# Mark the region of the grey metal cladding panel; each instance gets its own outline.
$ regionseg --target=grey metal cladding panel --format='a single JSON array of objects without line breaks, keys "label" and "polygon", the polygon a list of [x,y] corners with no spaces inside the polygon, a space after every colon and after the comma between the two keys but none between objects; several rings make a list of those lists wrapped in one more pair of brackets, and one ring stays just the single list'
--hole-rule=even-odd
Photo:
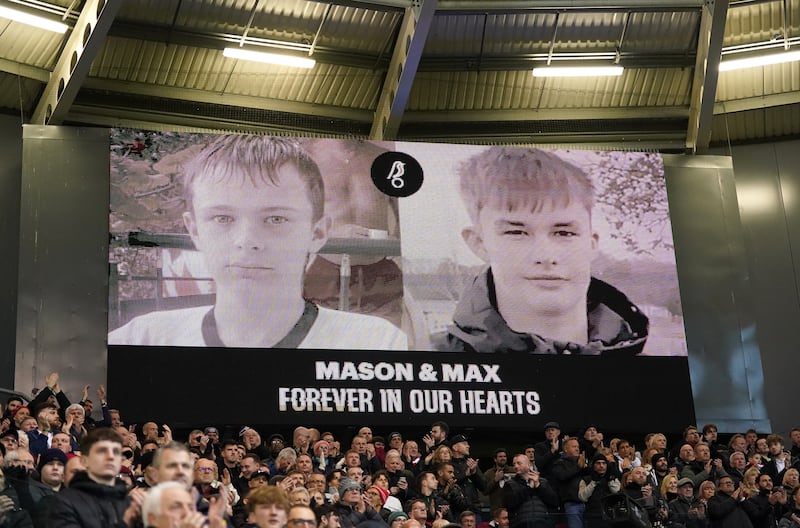
[{"label": "grey metal cladding panel", "polygon": [[727,158],[665,156],[665,167],[682,302],[684,313],[693,391],[698,423],[711,419],[729,431],[743,430],[757,423],[761,427],[769,427],[764,403],[760,357],[756,342],[752,287],[749,280],[743,232],[739,217],[734,177]]},{"label": "grey metal cladding panel", "polygon": [[25,391],[41,386],[47,373],[55,370],[62,374],[62,388],[75,397],[84,383],[96,385],[105,381],[105,342],[107,330],[107,280],[109,168],[108,130],[28,125],[23,128],[23,164],[20,209],[20,234],[16,388]]},{"label": "grey metal cladding panel", "polygon": [[[784,209],[794,276],[796,286],[800,284],[800,140],[773,143],[778,161],[778,172],[781,188],[782,200]],[[800,304],[800,292],[798,295],[798,304]]]},{"label": "grey metal cladding panel", "polygon": [[775,144],[740,146],[734,152],[734,162],[741,213],[754,287],[757,294],[754,306],[759,328],[759,339],[764,355],[764,370],[767,381],[767,397],[771,409],[776,405],[780,413],[773,418],[778,426],[795,427],[796,407],[786,404],[785,383],[796,383],[796,373],[800,367],[800,356],[796,355],[797,324],[800,319],[800,298],[798,294],[797,213],[798,203],[789,195],[789,185],[783,186],[784,181],[795,188],[800,180],[797,167],[800,160],[797,150],[800,142],[794,141],[782,147],[779,155]]},{"label": "grey metal cladding panel", "polygon": [[[772,143],[776,153],[778,174],[780,180],[783,202],[793,277],[789,278],[783,285],[789,304],[794,298],[794,313],[779,313],[774,315],[783,319],[785,323],[781,328],[781,334],[766,336],[775,344],[778,357],[775,365],[768,365],[768,400],[771,404],[774,398],[779,409],[774,419],[776,423],[780,418],[781,431],[797,425],[796,404],[787,402],[784,388],[795,383],[800,359],[796,352],[796,336],[797,322],[800,318],[797,312],[800,305],[800,140]],[[780,376],[777,380],[773,375]]]}]

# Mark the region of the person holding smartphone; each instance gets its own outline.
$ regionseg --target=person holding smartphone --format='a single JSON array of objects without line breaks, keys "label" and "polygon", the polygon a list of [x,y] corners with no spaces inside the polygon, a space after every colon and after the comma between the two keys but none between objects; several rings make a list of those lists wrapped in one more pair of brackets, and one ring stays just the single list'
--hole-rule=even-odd
[{"label": "person holding smartphone", "polygon": [[748,498],[743,502],[742,506],[749,518],[754,528],[760,528],[775,527],[778,521],[791,509],[788,504],[788,497],[785,489],[781,486],[774,486],[771,475],[763,474],[758,477],[758,482],[759,493]]}]

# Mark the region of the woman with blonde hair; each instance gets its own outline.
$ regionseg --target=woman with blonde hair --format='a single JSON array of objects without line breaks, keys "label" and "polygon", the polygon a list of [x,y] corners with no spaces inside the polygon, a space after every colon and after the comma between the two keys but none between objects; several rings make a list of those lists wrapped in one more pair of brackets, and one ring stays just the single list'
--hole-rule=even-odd
[{"label": "woman with blonde hair", "polygon": [[757,483],[760,473],[759,467],[751,467],[745,471],[743,480],[742,480],[741,484],[744,494],[748,497],[757,496],[760,491]]},{"label": "woman with blonde hair", "polygon": [[796,488],[800,483],[800,473],[797,469],[793,468],[786,469],[782,482],[782,484],[787,491],[790,492]]},{"label": "woman with blonde hair", "polygon": [[661,433],[656,433],[651,436],[648,441],[647,444],[648,449],[656,449],[660,453],[666,452],[667,444],[666,436]]},{"label": "woman with blonde hair", "polygon": [[677,483],[679,479],[676,475],[671,473],[666,475],[662,481],[660,488],[660,492],[661,496],[665,498],[667,502],[674,500],[678,497],[678,487]]}]

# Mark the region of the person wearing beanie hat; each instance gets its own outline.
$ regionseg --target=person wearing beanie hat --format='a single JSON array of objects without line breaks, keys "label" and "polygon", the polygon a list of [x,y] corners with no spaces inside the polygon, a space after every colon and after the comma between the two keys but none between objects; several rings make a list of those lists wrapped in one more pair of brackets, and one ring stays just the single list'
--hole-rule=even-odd
[{"label": "person wearing beanie hat", "polygon": [[589,469],[589,474],[582,478],[579,484],[578,496],[585,504],[584,517],[584,527],[591,528],[606,527],[607,523],[603,520],[602,507],[605,498],[620,491],[621,485],[615,474],[610,474],[607,459],[601,453],[597,453],[592,459]]},{"label": "person wearing beanie hat", "polygon": [[598,450],[604,447],[603,440],[603,434],[599,432],[595,425],[589,425],[584,428],[583,436],[579,440],[581,447],[581,451],[586,453],[587,458],[592,458]]},{"label": "person wearing beanie hat", "polygon": [[341,478],[338,489],[340,498],[345,496],[348,491],[356,490],[360,492],[361,488],[359,484],[354,480],[347,478]]},{"label": "person wearing beanie hat", "polygon": [[36,506],[32,515],[41,507],[46,508],[47,501],[40,503],[44,498],[50,495],[54,492],[58,492],[62,488],[67,458],[65,453],[59,449],[47,449],[41,454],[37,469],[40,476],[41,487],[36,485],[40,483],[33,480],[29,481],[30,485],[29,487],[31,496]]},{"label": "person wearing beanie hat", "polygon": [[313,444],[312,450],[313,456],[312,455],[313,470],[323,473],[328,473],[333,461],[329,454],[330,446],[328,442],[324,440],[319,440]]},{"label": "person wearing beanie hat", "polygon": [[374,509],[380,511],[383,507],[387,500],[390,495],[388,490],[376,485],[374,485],[367,488],[366,493],[370,500],[370,503]]},{"label": "person wearing beanie hat", "polygon": [[51,448],[44,451],[41,455],[39,461],[37,465],[37,471],[41,472],[43,467],[48,464],[54,461],[60,462],[62,466],[66,464],[67,460],[66,454],[60,449]]},{"label": "person wearing beanie hat", "polygon": [[395,521],[400,521],[401,523],[408,520],[408,516],[405,512],[401,511],[395,511],[390,514],[387,519],[387,523],[389,524],[390,528],[399,528],[400,524],[396,525],[391,524]]},{"label": "person wearing beanie hat", "polygon": [[667,455],[663,453],[655,453],[651,459],[651,464],[652,468],[650,471],[650,480],[655,483],[656,487],[660,488],[664,479],[670,472]]},{"label": "person wearing beanie hat", "polygon": [[30,410],[28,406],[23,405],[23,406],[18,407],[13,411],[12,416],[16,427],[18,430],[21,426],[22,421],[31,416]]},{"label": "person wearing beanie hat", "polygon": [[[376,521],[382,524],[384,522],[378,511],[367,501],[363,499],[360,485],[352,479],[346,478],[341,478],[339,486],[339,500],[335,506],[342,528],[352,528],[366,521]],[[364,507],[364,511],[359,511],[360,507]]]}]

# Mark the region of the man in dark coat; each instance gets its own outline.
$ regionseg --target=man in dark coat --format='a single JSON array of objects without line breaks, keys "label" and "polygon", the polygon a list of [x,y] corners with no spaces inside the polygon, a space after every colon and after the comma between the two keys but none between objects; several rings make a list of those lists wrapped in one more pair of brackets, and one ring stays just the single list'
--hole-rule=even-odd
[{"label": "man in dark coat", "polygon": [[609,471],[608,461],[602,454],[598,453],[593,458],[589,473],[579,483],[578,498],[586,504],[584,514],[584,527],[589,528],[605,528],[608,524],[603,518],[603,501],[607,496],[620,492],[621,484],[615,472]]},{"label": "man in dark coat", "polygon": [[554,421],[550,421],[545,424],[544,430],[545,436],[545,440],[534,445],[535,455],[535,468],[547,478],[551,477],[550,472],[554,463],[560,459],[562,448],[560,435],[561,433],[560,425]]},{"label": "man in dark coat", "polygon": [[687,528],[701,528],[706,525],[705,520],[705,506],[699,499],[694,496],[694,487],[691,478],[683,478],[678,481],[678,497],[668,503],[670,518],[673,522],[681,524]]},{"label": "man in dark coat", "polygon": [[551,474],[561,500],[568,527],[573,528],[583,527],[583,514],[586,505],[579,499],[578,494],[581,479],[589,471],[585,453],[581,452],[578,438],[569,438],[563,442],[563,456],[553,464]]},{"label": "man in dark coat", "polygon": [[516,475],[504,484],[504,504],[508,511],[511,528],[544,528],[554,526],[554,517],[552,513],[558,506],[558,498],[555,491],[544,478],[540,478],[539,473],[533,470],[527,455],[519,454],[512,459]]},{"label": "man in dark coat", "polygon": [[710,528],[754,528],[747,514],[741,506],[743,501],[742,493],[742,489],[734,487],[733,479],[728,476],[724,476],[719,479],[718,489],[717,493],[708,500],[707,511],[707,515],[710,521]]},{"label": "man in dark coat", "polygon": [[56,495],[49,513],[48,526],[52,528],[131,528],[139,521],[142,501],[145,495],[142,490],[135,490],[128,496],[126,485],[117,477],[121,466],[122,439],[115,431],[105,428],[98,428],[86,435],[81,444],[81,455],[87,470],[79,472],[72,479],[69,487]]}]

